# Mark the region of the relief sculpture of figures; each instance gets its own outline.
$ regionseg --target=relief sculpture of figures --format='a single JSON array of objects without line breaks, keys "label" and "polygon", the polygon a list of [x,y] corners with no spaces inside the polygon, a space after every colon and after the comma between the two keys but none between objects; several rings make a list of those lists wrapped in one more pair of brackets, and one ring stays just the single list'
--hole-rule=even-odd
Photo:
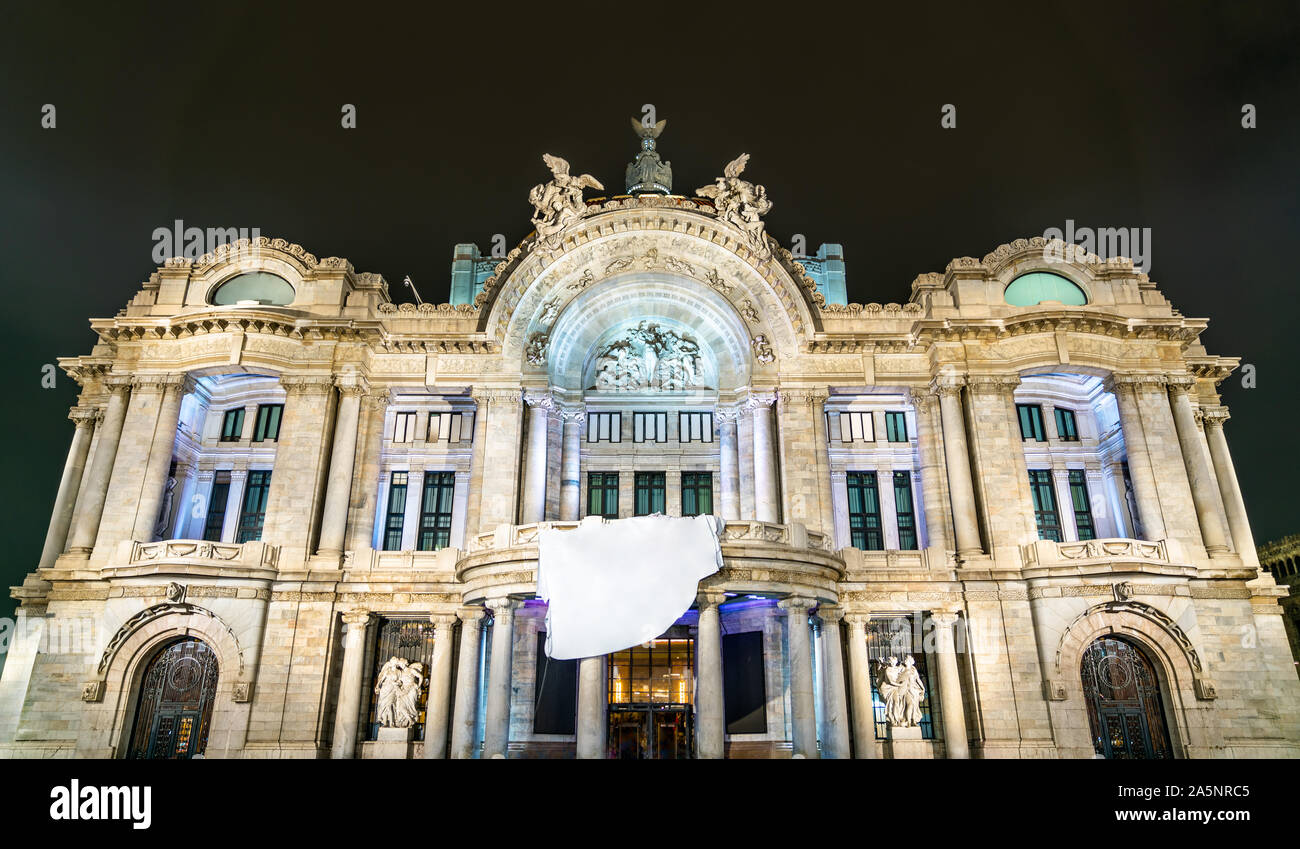
[{"label": "relief sculpture of figures", "polygon": [[667,391],[680,391],[702,385],[701,350],[698,342],[652,322],[643,321],[627,331],[625,337],[607,345],[598,355],[596,361],[596,388],[602,390],[625,391],[652,389]]},{"label": "relief sculpture of figures", "polygon": [[586,207],[582,195],[584,187],[603,190],[603,185],[590,174],[571,176],[569,163],[565,159],[543,153],[543,160],[552,172],[553,178],[550,182],[536,185],[530,192],[529,199],[535,210],[531,221],[536,230],[538,240],[549,249],[558,246],[558,233],[581,216]]},{"label": "relief sculpture of figures", "polygon": [[742,230],[748,237],[751,248],[760,258],[766,259],[771,253],[764,234],[764,224],[761,219],[772,207],[772,203],[767,197],[765,188],[761,185],[757,186],[739,178],[749,158],[749,154],[742,154],[725,167],[723,176],[716,179],[714,185],[697,189],[697,195],[713,199],[719,217]]},{"label": "relief sculpture of figures", "polygon": [[901,665],[895,655],[880,663],[877,684],[879,693],[885,704],[887,721],[892,727],[916,727],[924,716],[920,705],[925,696],[925,686],[915,665],[915,659],[908,654]]},{"label": "relief sculpture of figures", "polygon": [[423,681],[423,663],[411,663],[405,659],[393,656],[379,670],[375,687],[376,699],[376,721],[383,727],[407,728],[417,721],[419,712],[418,707],[420,688]]}]

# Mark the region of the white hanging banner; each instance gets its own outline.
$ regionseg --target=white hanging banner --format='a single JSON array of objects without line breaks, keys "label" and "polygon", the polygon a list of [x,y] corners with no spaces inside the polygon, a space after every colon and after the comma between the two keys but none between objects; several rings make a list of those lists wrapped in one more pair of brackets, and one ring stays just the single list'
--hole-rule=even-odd
[{"label": "white hanging banner", "polygon": [[544,529],[539,534],[538,596],[549,604],[546,619],[546,654],[555,660],[596,656],[620,651],[660,636],[696,601],[698,581],[718,571],[722,565],[719,537],[721,524],[715,516],[677,517],[655,515],[602,522],[584,521],[576,530]]}]

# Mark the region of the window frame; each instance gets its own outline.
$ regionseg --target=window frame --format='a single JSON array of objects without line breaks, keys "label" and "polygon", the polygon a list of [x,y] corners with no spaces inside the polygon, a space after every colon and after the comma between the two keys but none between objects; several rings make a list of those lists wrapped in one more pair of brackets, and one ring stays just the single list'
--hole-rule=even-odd
[{"label": "window frame", "polygon": [[[235,542],[240,545],[246,542],[260,541],[265,525],[266,509],[269,498],[272,470],[259,469],[248,470]],[[259,500],[257,504],[253,503],[255,492]]]},{"label": "window frame", "polygon": [[[666,472],[660,471],[635,471],[633,485],[633,507],[635,516],[646,516],[658,513],[666,513]],[[641,509],[642,494],[646,493],[647,509],[644,513]],[[656,503],[659,509],[655,509]]]},{"label": "window frame", "polygon": [[[685,443],[698,442],[704,444],[712,443],[714,434],[713,413],[706,411],[678,411],[679,418],[678,425],[679,443]],[[693,436],[694,422],[698,422],[700,435],[698,439]]]},{"label": "window frame", "polygon": [[[875,470],[846,472],[847,512],[849,523],[850,545],[864,551],[885,551],[885,543],[879,487],[878,474]],[[865,509],[867,502],[865,495],[868,489],[873,493],[875,511],[871,512]],[[864,509],[857,511],[853,511],[854,493],[855,488],[861,492],[859,500]],[[856,517],[861,517],[861,527],[854,528]],[[871,546],[873,538],[877,545]]]},{"label": "window frame", "polygon": [[[591,443],[607,442],[614,443],[621,443],[621,411],[596,411],[587,413],[587,435],[586,442]],[[602,421],[606,423],[607,437],[601,439],[600,430]]]},{"label": "window frame", "polygon": [[[406,507],[409,499],[409,470],[394,470],[390,472],[383,528],[383,538],[381,542],[381,551],[401,551],[404,531],[404,523]],[[400,492],[402,504],[395,506],[395,497]],[[395,545],[393,542],[395,534]]]},{"label": "window frame", "polygon": [[[242,440],[242,433],[246,410],[243,406],[226,409],[223,414],[222,425],[219,442],[238,442]],[[230,426],[233,420],[235,427]]]},{"label": "window frame", "polygon": [[[608,519],[618,519],[620,472],[589,471],[587,483],[587,515],[598,515]],[[601,493],[601,511],[593,511],[593,495],[597,492]],[[612,498],[612,514],[610,511]]]},{"label": "window frame", "polygon": [[[451,471],[432,471],[426,470],[423,477],[419,521],[417,529],[416,551],[436,551],[450,546],[450,539],[454,518],[455,472]],[[433,494],[433,502],[431,506],[431,493],[434,489],[438,491]],[[440,506],[445,506],[445,510],[436,509]]]},{"label": "window frame", "polygon": [[[711,471],[692,471],[681,471],[681,516],[713,515],[713,480]],[[707,504],[703,510],[700,504],[702,495],[706,496]],[[693,501],[692,507],[687,506]]]},{"label": "window frame", "polygon": [[[207,508],[202,535],[203,541],[216,542],[221,542],[228,508],[229,494],[232,481],[230,470],[215,470],[212,485],[209,493]],[[214,519],[216,519],[215,526],[215,536],[210,535],[214,532]]]},{"label": "window frame", "polygon": [[[1048,469],[1028,469],[1031,496],[1039,539],[1056,542],[1064,542],[1064,534],[1057,502],[1052,471]],[[1042,504],[1044,493],[1051,507],[1046,507]],[[1056,537],[1044,534],[1055,531]]]},{"label": "window frame", "polygon": [[[634,411],[633,416],[633,443],[651,442],[656,443],[668,443],[667,425],[668,415],[666,411]],[[647,439],[647,422],[652,423],[653,439]]]},{"label": "window frame", "polygon": [[[891,443],[906,443],[910,441],[909,429],[907,424],[906,411],[888,411],[884,411],[887,441]],[[901,428],[901,439],[896,437]]]},{"label": "window frame", "polygon": [[1039,442],[1047,441],[1041,403],[1016,403],[1022,442],[1031,440]]},{"label": "window frame", "polygon": [[1074,516],[1077,541],[1084,541],[1093,540],[1097,538],[1095,521],[1091,509],[1090,493],[1088,487],[1086,470],[1070,469],[1068,473],[1067,480]]},{"label": "window frame", "polygon": [[[411,410],[407,411],[394,411],[394,426],[392,432],[391,444],[410,444],[414,442],[416,437],[416,411]],[[399,430],[404,438],[399,438]]]},{"label": "window frame", "polygon": [[270,403],[268,404],[259,404],[256,411],[252,442],[278,441],[283,415],[284,403]]},{"label": "window frame", "polygon": [[[907,470],[897,470],[892,472],[892,482],[895,500],[895,522],[899,540],[899,550],[913,551],[919,548],[919,531],[917,524],[911,472]],[[902,509],[901,496],[906,496],[907,510]],[[910,535],[910,545],[905,544],[904,534]]]},{"label": "window frame", "polygon": [[[1061,441],[1070,442],[1076,442],[1080,441],[1077,424],[1077,414],[1070,408],[1054,407],[1054,416],[1057,428],[1057,436]],[[1066,426],[1068,421],[1068,429]]]}]

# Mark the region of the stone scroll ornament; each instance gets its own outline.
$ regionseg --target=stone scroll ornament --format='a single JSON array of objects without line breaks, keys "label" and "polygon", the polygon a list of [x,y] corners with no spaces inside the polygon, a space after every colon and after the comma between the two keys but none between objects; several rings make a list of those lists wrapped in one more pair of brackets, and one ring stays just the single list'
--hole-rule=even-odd
[{"label": "stone scroll ornament", "polygon": [[718,216],[746,234],[751,250],[761,259],[767,259],[772,254],[764,233],[764,223],[761,219],[772,207],[772,203],[768,198],[764,187],[739,179],[750,156],[744,152],[724,168],[724,176],[715,179],[715,184],[697,189],[696,194],[713,200]]},{"label": "stone scroll ornament", "polygon": [[907,655],[901,664],[896,656],[890,656],[887,661],[880,661],[877,683],[878,691],[885,704],[887,722],[893,727],[917,727],[924,716],[920,704],[925,698],[926,689],[912,655]]},{"label": "stone scroll ornament", "polygon": [[405,659],[393,655],[380,669],[375,687],[376,701],[376,719],[381,727],[407,728],[415,724],[419,715],[419,695],[424,676],[422,663],[412,663]]},{"label": "stone scroll ornament", "polygon": [[584,188],[603,190],[603,185],[591,175],[571,176],[569,163],[564,159],[544,153],[542,159],[554,175],[550,182],[536,185],[529,193],[529,202],[534,206],[534,213],[531,219],[536,231],[538,243],[551,250],[558,248],[560,241],[559,234],[571,223],[580,218],[585,210],[583,195]]}]

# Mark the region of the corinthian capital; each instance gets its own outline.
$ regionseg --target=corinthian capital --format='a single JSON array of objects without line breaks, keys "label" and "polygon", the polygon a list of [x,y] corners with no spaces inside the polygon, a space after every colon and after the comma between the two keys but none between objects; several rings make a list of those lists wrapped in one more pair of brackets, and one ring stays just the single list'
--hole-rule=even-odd
[{"label": "corinthian capital", "polygon": [[368,394],[371,390],[368,382],[363,376],[352,374],[354,375],[338,375],[334,377],[334,383],[341,396],[360,396]]},{"label": "corinthian capital", "polygon": [[744,403],[743,408],[747,411],[752,411],[756,409],[770,407],[773,405],[776,399],[776,393],[770,391],[766,392],[751,392],[749,396]]},{"label": "corinthian capital", "polygon": [[1169,375],[1165,379],[1169,392],[1176,396],[1190,393],[1195,384],[1195,379],[1190,375]]},{"label": "corinthian capital", "polygon": [[737,421],[740,416],[741,411],[738,407],[730,405],[719,405],[714,408],[714,418],[720,423],[733,423]]},{"label": "corinthian capital", "polygon": [[968,384],[971,391],[975,393],[985,393],[990,394],[1011,393],[1022,382],[1018,375],[982,375],[968,377]]},{"label": "corinthian capital", "polygon": [[531,408],[538,408],[546,410],[553,410],[556,406],[555,401],[550,391],[537,390],[524,392],[524,402]]},{"label": "corinthian capital", "polygon": [[323,395],[328,393],[333,385],[332,379],[327,376],[318,375],[314,376],[282,375],[279,381],[287,394],[308,395]]},{"label": "corinthian capital", "polygon": [[69,413],[69,419],[75,423],[77,427],[92,427],[103,418],[104,412],[101,408],[95,407],[78,406],[72,408]]},{"label": "corinthian capital", "polygon": [[1198,410],[1198,413],[1203,420],[1206,427],[1215,428],[1221,428],[1226,421],[1231,417],[1226,407],[1220,406],[1218,407],[1205,407]]},{"label": "corinthian capital", "polygon": [[930,393],[940,397],[948,396],[950,397],[959,396],[962,389],[966,383],[966,378],[962,375],[946,374],[933,377],[929,389]]},{"label": "corinthian capital", "polygon": [[564,422],[576,423],[580,425],[585,424],[587,411],[584,403],[559,405],[559,414]]}]

